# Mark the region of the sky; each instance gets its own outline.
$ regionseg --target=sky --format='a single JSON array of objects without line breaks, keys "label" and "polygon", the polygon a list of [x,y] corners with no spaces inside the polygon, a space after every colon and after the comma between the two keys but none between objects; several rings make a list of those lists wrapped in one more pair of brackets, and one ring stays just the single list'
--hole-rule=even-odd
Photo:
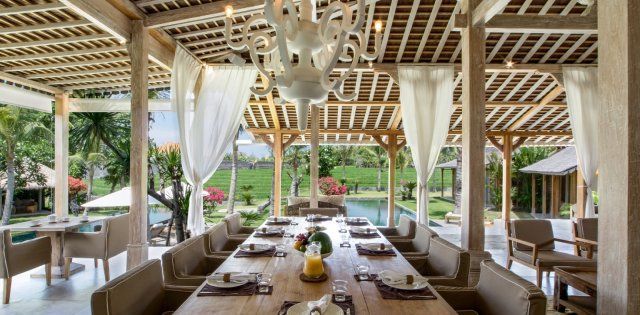
[{"label": "sky", "polygon": [[[177,119],[177,115],[172,112],[155,112],[153,116],[154,121],[151,125],[149,137],[153,139],[157,145],[162,145],[169,142],[178,143],[179,141]],[[239,145],[239,152],[240,152],[260,158],[266,157],[270,155],[268,148],[265,144],[261,143],[257,144]],[[240,135],[240,139],[246,140],[250,140],[250,137],[245,133]],[[231,148],[229,150],[230,153]]]}]

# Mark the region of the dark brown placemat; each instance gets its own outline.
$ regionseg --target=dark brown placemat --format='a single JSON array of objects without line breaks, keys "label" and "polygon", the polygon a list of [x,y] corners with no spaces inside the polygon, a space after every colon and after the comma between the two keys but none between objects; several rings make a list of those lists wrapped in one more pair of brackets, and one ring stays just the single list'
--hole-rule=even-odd
[{"label": "dark brown placemat", "polygon": [[[352,296],[347,296],[345,302],[336,302],[334,298],[332,296],[332,303],[337,305],[338,306],[346,313],[348,308],[350,311],[350,315],[354,315],[356,314],[355,310],[355,306],[352,300]],[[281,307],[281,308],[277,314],[280,315],[286,315],[287,312],[289,308],[301,302],[293,301],[284,301]]]},{"label": "dark brown placemat", "polygon": [[373,251],[364,247],[360,244],[356,244],[357,253],[360,255],[379,256],[397,256],[397,255],[393,249],[390,249],[382,251]]},{"label": "dark brown placemat", "polygon": [[250,282],[235,288],[218,288],[205,283],[203,287],[197,294],[197,296],[249,296],[254,294],[257,289],[257,282]]},{"label": "dark brown placemat", "polygon": [[368,233],[370,234],[363,233],[359,233],[351,231],[349,231],[350,234],[352,238],[376,238],[380,237],[379,233],[375,232],[376,233]]},{"label": "dark brown placemat", "polygon": [[356,226],[364,226],[369,225],[369,222],[367,220],[364,220],[360,221],[345,221],[347,225]]},{"label": "dark brown placemat", "polygon": [[317,217],[312,220],[309,219],[305,219],[305,221],[310,222],[316,222],[329,221],[333,219],[331,217],[327,217],[319,218]]},{"label": "dark brown placemat", "polygon": [[403,290],[390,287],[385,284],[381,281],[376,274],[374,282],[383,299],[406,300],[432,300],[436,298],[432,291],[427,287],[423,289],[419,290]]},{"label": "dark brown placemat", "polygon": [[253,236],[256,237],[260,238],[271,237],[282,237],[284,236],[284,232],[270,232],[264,233],[256,231]]},{"label": "dark brown placemat", "polygon": [[265,224],[268,225],[289,225],[293,222],[289,220],[287,221],[266,221]]},{"label": "dark brown placemat", "polygon": [[234,256],[235,258],[248,257],[271,257],[275,255],[276,251],[275,246],[271,246],[269,250],[263,252],[257,253],[250,253],[242,250],[238,250],[238,251]]}]

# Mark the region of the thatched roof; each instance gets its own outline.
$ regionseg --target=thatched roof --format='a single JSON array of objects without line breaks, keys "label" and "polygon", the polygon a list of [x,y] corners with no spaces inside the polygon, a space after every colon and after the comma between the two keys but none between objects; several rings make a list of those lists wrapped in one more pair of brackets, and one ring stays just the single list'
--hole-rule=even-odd
[{"label": "thatched roof", "polygon": [[[42,185],[38,183],[34,182],[28,182],[26,187],[20,188],[26,190],[31,190],[47,188],[55,188],[55,171],[47,166],[40,164],[39,169],[40,173],[44,176],[45,180]],[[6,185],[6,175],[4,172],[0,172],[0,189],[3,190]]]},{"label": "thatched roof", "polygon": [[[436,165],[436,168],[450,169],[454,169],[457,167],[457,163],[456,159],[455,159]],[[489,162],[488,158],[491,154],[495,153],[496,154],[501,155],[501,152],[494,147],[486,147],[485,150],[485,164],[486,166]]]},{"label": "thatched roof", "polygon": [[561,176],[574,172],[577,168],[577,159],[575,147],[568,147],[555,153],[549,157],[521,169],[519,171],[524,173],[539,174]]}]

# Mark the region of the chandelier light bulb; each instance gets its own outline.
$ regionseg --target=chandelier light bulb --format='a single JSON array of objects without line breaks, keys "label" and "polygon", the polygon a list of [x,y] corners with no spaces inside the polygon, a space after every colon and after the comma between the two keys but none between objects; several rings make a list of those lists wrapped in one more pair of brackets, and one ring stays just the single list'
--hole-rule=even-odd
[{"label": "chandelier light bulb", "polygon": [[516,63],[511,60],[507,60],[509,61],[506,61],[505,67],[508,69],[512,69],[514,66],[515,64]]},{"label": "chandelier light bulb", "polygon": [[370,69],[371,68],[373,67],[373,62],[372,61],[368,61],[368,65]]},{"label": "chandelier light bulb", "polygon": [[234,10],[232,6],[233,5],[228,5],[226,6],[225,7],[225,14],[227,18],[231,18],[233,16]]},{"label": "chandelier light bulb", "polygon": [[382,30],[382,22],[381,20],[377,20],[374,25],[376,33],[380,33]]}]

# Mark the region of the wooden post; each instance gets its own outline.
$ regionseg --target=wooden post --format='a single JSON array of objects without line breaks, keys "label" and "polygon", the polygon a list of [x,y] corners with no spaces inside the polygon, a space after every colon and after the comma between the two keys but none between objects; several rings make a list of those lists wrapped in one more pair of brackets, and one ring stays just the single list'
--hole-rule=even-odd
[{"label": "wooden post", "polygon": [[640,266],[640,218],[638,207],[640,203],[640,125],[640,31],[640,7],[637,0],[609,0],[598,2],[597,12],[598,16],[598,62],[600,101],[599,126],[592,126],[599,131],[599,173],[597,190],[599,194],[599,216],[598,239],[600,251],[598,255],[598,282],[597,310],[598,314],[640,314],[640,282],[637,277]]},{"label": "wooden post", "polygon": [[578,166],[576,174],[577,180],[576,178],[577,183],[576,188],[576,218],[584,218],[586,209],[586,201],[587,193],[586,184],[583,177],[582,172]]},{"label": "wooden post", "polygon": [[388,165],[388,210],[387,227],[395,227],[395,173],[396,165],[397,143],[397,135],[389,135],[387,143]]},{"label": "wooden post", "polygon": [[441,178],[440,180],[441,184],[441,198],[444,198],[444,168],[440,168]]},{"label": "wooden post", "polygon": [[535,174],[532,173],[531,176],[531,192],[532,196],[531,201],[531,214],[535,214],[536,212],[536,179]]},{"label": "wooden post", "polygon": [[551,215],[553,219],[559,217],[559,212],[561,204],[562,176],[551,176],[552,180],[551,185]]},{"label": "wooden post", "polygon": [[456,197],[457,183],[457,168],[453,168],[451,171],[452,177],[452,197],[454,201]]},{"label": "wooden post", "polygon": [[542,196],[541,213],[546,216],[547,210],[547,175],[544,175],[543,173],[542,178],[542,191],[541,189]]},{"label": "wooden post", "polygon": [[69,143],[69,98],[67,92],[56,95],[55,102],[55,180],[54,203],[54,208],[56,216],[61,216],[68,215],[69,206],[68,169]]},{"label": "wooden post", "polygon": [[311,105],[311,115],[310,120],[311,134],[310,165],[309,164],[310,171],[310,208],[318,208],[318,186],[319,164],[319,117],[319,108],[315,105]]},{"label": "wooden post", "polygon": [[131,63],[131,133],[130,176],[131,196],[129,243],[127,247],[127,270],[135,267],[148,259],[147,228],[147,184],[148,132],[148,52],[149,34],[143,20],[131,20],[132,32],[131,42],[128,46]]},{"label": "wooden post", "polygon": [[274,135],[274,143],[273,147],[274,157],[274,201],[273,208],[275,216],[281,216],[281,197],[282,175],[282,169],[283,147],[283,142],[282,133],[278,131]]},{"label": "wooden post", "polygon": [[502,147],[503,159],[502,198],[502,217],[504,221],[506,228],[506,223],[510,221],[510,215],[512,202],[511,199],[511,190],[512,182],[511,178],[512,160],[512,146],[513,144],[511,135],[504,135],[503,138],[503,142]]}]

